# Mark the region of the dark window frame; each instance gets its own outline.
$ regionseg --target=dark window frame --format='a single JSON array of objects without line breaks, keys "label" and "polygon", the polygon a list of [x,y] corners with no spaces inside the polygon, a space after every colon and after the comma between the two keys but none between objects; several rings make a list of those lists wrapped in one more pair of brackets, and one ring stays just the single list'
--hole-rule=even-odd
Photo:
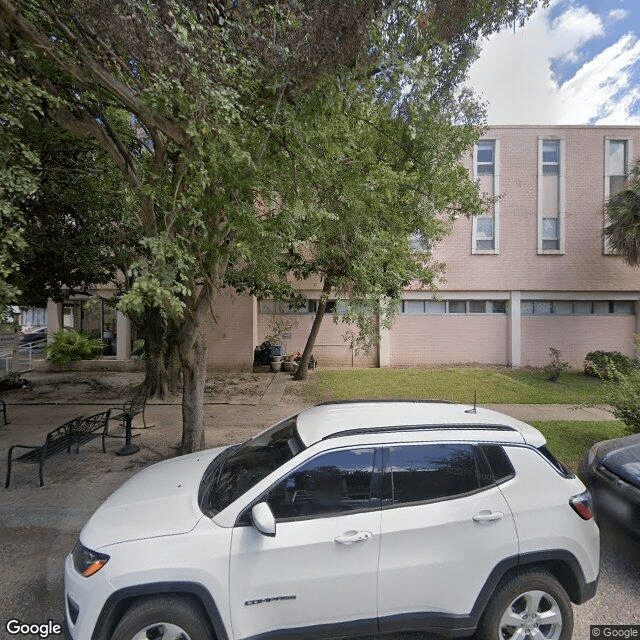
[{"label": "dark window frame", "polygon": [[382,450],[377,444],[363,444],[359,446],[343,446],[338,448],[321,451],[302,462],[275,481],[246,507],[241,511],[236,520],[235,526],[252,526],[250,514],[252,508],[257,504],[268,500],[269,493],[275,489],[288,478],[303,467],[317,459],[328,454],[343,451],[366,450],[373,450],[373,461],[370,491],[370,503],[368,507],[333,513],[304,515],[289,517],[278,517],[274,515],[277,524],[346,516],[354,514],[371,512],[380,510],[380,490],[382,471]]},{"label": "dark window frame", "polygon": [[[404,443],[388,444],[383,447],[383,476],[381,482],[381,509],[390,509],[403,508],[426,505],[460,499],[497,487],[490,466],[484,454],[479,450],[477,442],[418,442],[416,443]],[[400,503],[395,501],[395,489],[393,475],[391,468],[391,458],[390,449],[394,447],[431,446],[468,446],[472,448],[476,463],[478,479],[478,488],[468,491],[439,497]],[[487,483],[482,484],[483,478]]]}]

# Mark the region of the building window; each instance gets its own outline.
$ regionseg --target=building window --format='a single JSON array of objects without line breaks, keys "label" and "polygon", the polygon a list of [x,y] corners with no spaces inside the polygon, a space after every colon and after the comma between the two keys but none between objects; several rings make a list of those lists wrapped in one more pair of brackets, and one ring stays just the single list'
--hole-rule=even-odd
[{"label": "building window", "polygon": [[421,314],[425,313],[425,300],[405,300],[403,303],[403,312],[407,314]]},{"label": "building window", "polygon": [[539,139],[538,197],[538,253],[563,253],[564,249],[563,227],[564,219],[564,182],[563,159],[563,139]]},{"label": "building window", "polygon": [[499,163],[499,140],[480,140],[474,150],[474,174],[479,183],[481,192],[486,196],[488,203],[487,210],[481,215],[476,216],[473,221],[472,234],[472,253],[486,253],[493,254],[498,253],[498,237],[499,203],[491,201],[499,192],[499,174],[497,170]]},{"label": "building window", "polygon": [[311,313],[315,313],[317,308],[317,300],[313,299],[306,299],[302,307],[296,308],[292,307],[288,302],[280,302],[268,299],[259,301],[259,313],[266,315],[302,314]]},{"label": "building window", "polygon": [[495,140],[482,140],[478,142],[477,149],[476,175],[494,175],[495,149]]},{"label": "building window", "polygon": [[445,301],[423,300],[417,300],[409,299],[402,302],[401,312],[404,314],[426,314],[433,315],[456,314],[506,314],[506,301],[484,300],[451,300]]},{"label": "building window", "polygon": [[543,143],[543,158],[542,156],[543,172],[544,175],[559,175],[559,140],[544,140]]},{"label": "building window", "polygon": [[627,141],[621,140],[611,140],[609,143],[609,197],[613,196],[623,188],[628,175],[627,162]]},{"label": "building window", "polygon": [[462,300],[463,301],[457,300],[450,300],[448,303],[448,313],[453,314],[462,314],[466,313],[466,301]]},{"label": "building window", "polygon": [[[611,197],[623,189],[629,174],[629,163],[631,140],[613,140],[605,139],[605,173],[604,196],[605,202]],[[603,252],[606,254],[614,254],[607,239],[603,234],[604,239],[603,244]],[[605,214],[603,230],[608,224],[608,220]]]},{"label": "building window", "polygon": [[521,315],[526,316],[547,316],[552,315],[559,316],[582,315],[634,315],[634,305],[633,301],[627,300],[555,300],[551,301],[547,300],[523,300],[521,303]]},{"label": "building window", "polygon": [[482,300],[469,300],[469,313],[474,314],[481,314],[486,313],[487,302]]}]

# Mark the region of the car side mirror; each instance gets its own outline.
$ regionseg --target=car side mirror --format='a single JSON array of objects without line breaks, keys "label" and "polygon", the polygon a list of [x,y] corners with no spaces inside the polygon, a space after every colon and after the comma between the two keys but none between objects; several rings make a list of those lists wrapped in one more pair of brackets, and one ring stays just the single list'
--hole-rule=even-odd
[{"label": "car side mirror", "polygon": [[261,502],[254,505],[251,510],[251,519],[253,524],[259,532],[266,536],[275,537],[276,533],[276,523],[275,518],[269,506],[266,502]]}]

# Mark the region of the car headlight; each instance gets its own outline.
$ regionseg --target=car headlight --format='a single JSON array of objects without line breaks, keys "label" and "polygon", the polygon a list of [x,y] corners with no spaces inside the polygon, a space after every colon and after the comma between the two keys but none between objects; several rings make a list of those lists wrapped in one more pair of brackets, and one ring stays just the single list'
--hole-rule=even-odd
[{"label": "car headlight", "polygon": [[89,577],[97,572],[106,564],[111,556],[91,550],[85,547],[78,541],[73,550],[72,555],[75,567],[78,572],[85,577]]}]

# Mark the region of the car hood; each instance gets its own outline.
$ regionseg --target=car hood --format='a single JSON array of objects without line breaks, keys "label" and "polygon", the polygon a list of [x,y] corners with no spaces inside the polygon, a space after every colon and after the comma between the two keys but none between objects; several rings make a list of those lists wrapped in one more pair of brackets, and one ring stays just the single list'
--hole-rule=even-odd
[{"label": "car hood", "polygon": [[625,444],[619,448],[606,452],[600,459],[600,463],[610,471],[640,489],[640,440],[634,437],[630,443]]},{"label": "car hood", "polygon": [[80,535],[81,544],[94,550],[122,542],[155,537],[176,535],[190,531],[203,515],[198,505],[198,489],[203,473],[214,458],[227,447],[221,447],[183,456],[155,464],[140,472],[128,480],[104,502],[85,525]]}]

